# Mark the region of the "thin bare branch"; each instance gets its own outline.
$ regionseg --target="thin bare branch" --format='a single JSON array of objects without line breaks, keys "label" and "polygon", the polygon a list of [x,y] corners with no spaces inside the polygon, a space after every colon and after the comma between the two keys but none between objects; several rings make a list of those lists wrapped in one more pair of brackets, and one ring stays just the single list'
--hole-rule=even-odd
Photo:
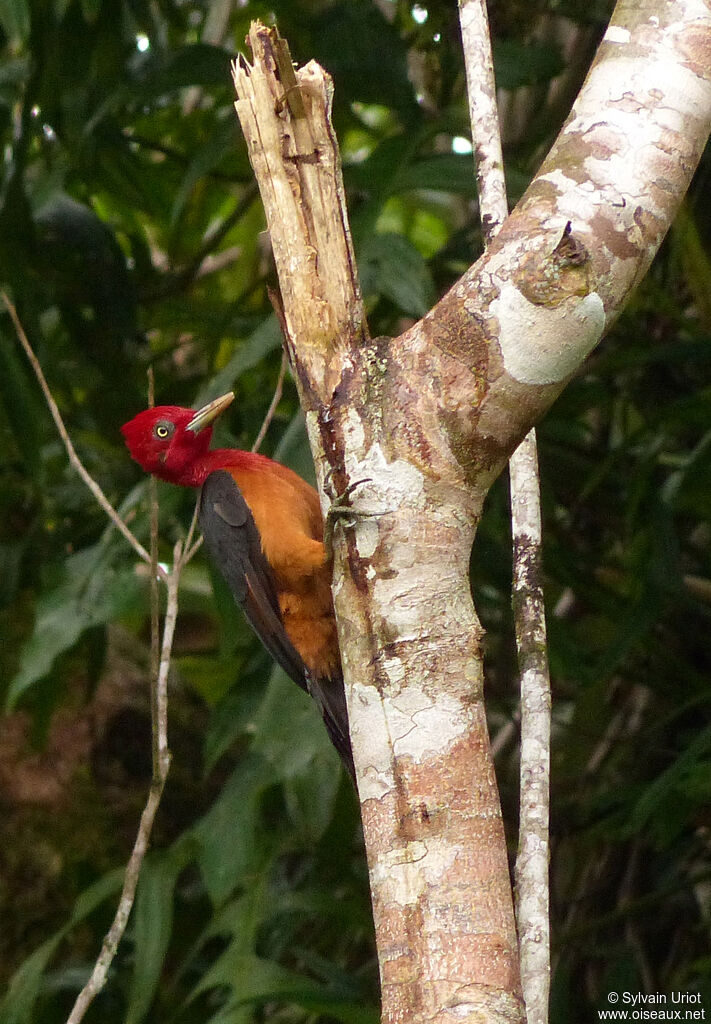
[{"label": "thin bare branch", "polygon": [[121,897],[113,922],[103,942],[102,949],[89,979],[79,994],[66,1024],[80,1024],[88,1008],[105,983],[108,972],[126,928],[133,905],[140,872],[148,847],[154,821],[168,774],[170,763],[167,735],[167,685],[173,640],[178,608],[178,592],[182,554],[182,542],[175,544],[173,555],[173,568],[167,575],[167,599],[158,675],[155,686],[156,728],[155,756],[152,781],[146,805],[142,813],[136,840],[126,869]]},{"label": "thin bare branch", "polygon": [[285,351],[283,351],[280,369],[274,393],[271,402],[257,436],[251,449],[253,453],[259,450],[276,411],[283,392],[283,386],[287,365],[287,356]]},{"label": "thin bare branch", "polygon": [[126,869],[120,902],[112,925],[104,940],[101,952],[89,980],[80,993],[67,1020],[67,1024],[79,1024],[91,1003],[104,986],[109,968],[114,958],[119,942],[124,933],[133,904],[141,866],[148,846],[148,841],[157,809],[161,798],[163,786],[153,783],[151,787],[146,805],[144,809],[134,847]]},{"label": "thin bare branch", "polygon": [[460,0],[460,21],[467,79],[468,98],[479,198],[480,215],[485,238],[487,244],[498,231],[506,218],[508,209],[501,140],[497,107],[493,61],[486,4],[486,0]]},{"label": "thin bare branch", "polygon": [[[156,685],[157,695],[157,707],[158,749],[159,753],[157,773],[160,779],[164,779],[169,767],[170,759],[167,736],[167,725],[168,721],[167,706],[168,675],[170,666],[173,639],[178,609],[178,590],[182,569],[185,563],[183,558],[184,546],[181,540],[174,545],[173,558],[173,568],[168,577],[167,597],[159,671]],[[154,775],[157,768],[154,764]]]},{"label": "thin bare branch", "polygon": [[550,742],[551,694],[547,654],[545,614],[542,583],[540,492],[535,434],[532,429],[512,457],[509,466],[514,546],[513,595],[515,626],[521,684],[521,746],[519,844],[515,868],[517,917],[520,943],[522,981],[528,1024],[544,1024],[548,1019],[550,980],[549,859]]},{"label": "thin bare branch", "polygon": [[[548,875],[549,849],[550,692],[541,573],[541,536],[540,491],[535,430],[531,430],[509,461],[514,559],[513,601],[521,687],[521,750],[519,847],[516,865],[516,906],[521,962],[521,977],[528,1024],[547,1024],[550,981],[550,937]],[[508,212],[486,0],[460,0],[460,17],[468,87],[469,106],[478,182],[480,214],[487,244],[499,230]]]},{"label": "thin bare branch", "polygon": [[[79,475],[102,509],[132,546],[142,560],[150,564],[151,556],[120,517],[109,501],[101,488],[86,469],[77,454],[67,431],[56,403],[52,395],[38,360],[29,342],[14,305],[3,290],[0,295],[12,320],[19,340],[32,367],[63,443],[70,463]],[[165,581],[163,570],[159,568],[159,575]]]},{"label": "thin bare branch", "polygon": [[[151,711],[153,780],[156,780],[156,766],[159,762],[157,687],[160,664],[160,633],[158,579],[158,550],[159,510],[156,478],[152,474],[149,478],[150,523],[150,552],[151,558],[150,581],[151,660]],[[153,369],[151,366],[148,371],[148,393],[149,407],[153,408],[155,404],[155,385]]]},{"label": "thin bare branch", "polygon": [[196,530],[199,510],[199,495],[193,513],[185,544],[183,559],[183,565],[187,564],[195,555],[202,545],[204,538],[200,535],[193,545],[192,540]]}]

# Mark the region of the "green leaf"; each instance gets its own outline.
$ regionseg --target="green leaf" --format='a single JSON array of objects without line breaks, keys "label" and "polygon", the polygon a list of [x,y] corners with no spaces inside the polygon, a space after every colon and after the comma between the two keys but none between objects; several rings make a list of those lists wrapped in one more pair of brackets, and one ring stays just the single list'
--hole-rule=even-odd
[{"label": "green leaf", "polygon": [[214,705],[224,697],[231,689],[235,682],[236,669],[234,657],[212,657],[202,654],[193,656],[185,655],[174,658],[174,663],[184,681],[210,705]]},{"label": "green leaf", "polygon": [[238,141],[238,133],[230,111],[230,118],[220,123],[212,136],[201,145],[189,164],[174,199],[170,225],[176,225],[185,207],[192,190],[198,182],[217,167],[226,156],[232,156]]},{"label": "green leaf", "polygon": [[118,868],[103,876],[81,894],[77,899],[66,929],[71,928],[82,921],[107,899],[120,891],[122,887],[124,878],[124,868]]},{"label": "green leaf", "polygon": [[331,745],[314,701],[295,684],[279,667],[275,665],[261,706],[255,717],[255,735],[253,749],[274,765],[280,779],[290,779],[311,771],[314,760],[327,760],[335,767],[338,762],[337,756]]},{"label": "green leaf", "polygon": [[276,316],[272,314],[263,321],[242,345],[238,347],[226,365],[214,375],[200,391],[195,401],[197,408],[232,389],[241,375],[256,365],[270,353],[282,345],[281,331]]},{"label": "green leaf", "polygon": [[236,1006],[247,1003],[260,1003],[274,999],[316,1007],[323,1003],[325,993],[322,987],[272,961],[253,955],[244,955],[239,937],[227,948],[212,967],[204,976],[193,995],[220,986],[228,985],[234,994],[227,1005]]},{"label": "green leaf", "polygon": [[349,187],[367,191],[369,193],[378,192],[384,197],[393,191],[395,183],[400,181],[414,155],[419,140],[416,134],[402,132],[388,137],[380,141],[365,161],[347,166],[344,171]]},{"label": "green leaf", "polygon": [[114,569],[102,557],[101,545],[72,555],[65,563],[58,583],[51,589],[42,592],[37,602],[35,623],[32,635],[22,650],[19,671],[9,685],[7,697],[8,710],[14,708],[21,697],[38,681],[48,675],[57,657],[72,647],[86,630],[113,620],[131,607],[142,589],[142,585],[133,568]]},{"label": "green leaf", "polygon": [[215,937],[230,939],[244,955],[250,955],[257,943],[260,930],[269,911],[269,900],[267,899],[268,879],[271,869],[271,862],[262,862],[258,871],[250,880],[249,886],[239,895],[229,900],[222,906],[216,910],[196,943],[195,949],[200,950]]},{"label": "green leaf", "polygon": [[671,234],[674,245],[678,248],[684,272],[684,278],[707,329],[711,326],[711,260],[703,243],[699,229],[699,219],[694,213],[689,203],[685,200],[680,207],[671,230]]},{"label": "green leaf", "polygon": [[386,104],[395,108],[408,123],[418,121],[420,114],[408,74],[407,51],[403,37],[376,6],[367,0],[340,0],[342,2],[323,6],[314,25],[313,56],[326,68],[337,75],[338,88],[335,95],[335,102],[339,104],[342,94],[367,103]]},{"label": "green leaf", "polygon": [[143,862],[138,886],[134,911],[134,968],[130,999],[126,1015],[126,1024],[139,1024],[145,1017],[154,998],[170,939],[173,923],[173,909],[174,891],[179,875],[191,860],[193,852],[189,843],[175,844],[168,853],[151,855]]},{"label": "green leaf", "polygon": [[363,242],[358,261],[362,289],[365,297],[380,294],[389,298],[405,313],[420,317],[430,309],[435,297],[435,291],[432,279],[426,264],[418,250],[403,236],[389,233],[372,235]]},{"label": "green leaf", "polygon": [[696,497],[699,505],[699,514],[703,515],[708,508],[709,481],[711,477],[711,431],[707,431],[700,439],[685,459],[681,468],[671,473],[667,479],[662,490],[663,502],[674,507],[686,507],[694,503],[688,499]]},{"label": "green leaf", "polygon": [[[313,847],[323,836],[331,823],[341,778],[336,759],[320,746],[318,752],[313,759],[308,769],[285,782],[285,797],[291,820],[297,829],[302,841],[307,848]],[[325,728],[321,726],[322,732],[326,734]]]},{"label": "green leaf", "polygon": [[[708,801],[708,754],[711,749],[711,727],[705,727],[694,740],[677,758],[674,763],[648,786],[633,808],[626,830],[629,835],[637,836],[644,827],[650,827],[658,842],[664,845],[671,843],[683,829],[689,814],[699,806],[704,807]],[[698,800],[698,779],[706,778],[706,792],[704,801]]]},{"label": "green leaf", "polygon": [[213,904],[220,905],[246,875],[255,870],[261,859],[263,839],[258,830],[258,814],[261,797],[265,789],[276,781],[274,769],[265,759],[257,755],[249,754],[238,765],[213,806],[195,827],[194,834],[198,844],[198,861],[206,888]]},{"label": "green leaf", "polygon": [[0,1019],[3,1024],[32,1024],[32,1012],[41,987],[45,970],[61,942],[74,926],[82,921],[107,899],[120,891],[123,881],[123,869],[117,869],[104,876],[81,895],[77,900],[69,921],[57,932],[30,955],[12,977],[8,989],[0,1007]]},{"label": "green leaf", "polygon": [[404,165],[399,172],[394,182],[393,190],[398,192],[415,189],[437,191],[463,195],[473,199],[478,196],[473,155],[445,154],[429,157]]},{"label": "green leaf", "polygon": [[30,8],[28,0],[1,0],[0,5],[0,24],[8,38],[15,43],[25,43],[28,39],[30,32]]},{"label": "green leaf", "polygon": [[248,677],[245,672],[234,684],[234,662],[232,662],[233,686],[216,705],[212,711],[209,728],[205,736],[204,749],[205,772],[210,773],[220,759],[239,738],[248,734],[255,715],[263,699],[263,686],[257,687],[254,676]]},{"label": "green leaf", "polygon": [[313,1014],[343,1021],[347,1024],[377,1024],[379,1010],[374,1006],[366,1006],[349,998],[344,998],[339,992],[284,967],[274,961],[244,953],[240,939],[238,935],[206,973],[191,995],[191,999],[212,988],[230,987],[232,994],[215,1019],[224,1022],[241,1019],[233,1015],[238,1008],[248,1004],[259,1005],[273,1001],[301,1006]]},{"label": "green leaf", "polygon": [[45,942],[30,955],[16,972],[11,980],[7,993],[0,1007],[0,1018],[4,1024],[31,1024],[33,1007],[39,994],[45,970],[64,936],[64,929]]}]

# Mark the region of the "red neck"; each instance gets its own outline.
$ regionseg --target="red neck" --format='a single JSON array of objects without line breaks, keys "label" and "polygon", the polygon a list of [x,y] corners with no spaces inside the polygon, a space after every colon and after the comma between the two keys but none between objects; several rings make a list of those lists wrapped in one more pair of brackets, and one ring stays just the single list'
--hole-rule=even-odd
[{"label": "red neck", "polygon": [[231,471],[237,471],[264,470],[276,464],[271,459],[257,453],[248,452],[237,449],[215,449],[208,452],[189,466],[183,477],[179,482],[186,486],[200,487],[205,481],[209,474],[220,469]]}]

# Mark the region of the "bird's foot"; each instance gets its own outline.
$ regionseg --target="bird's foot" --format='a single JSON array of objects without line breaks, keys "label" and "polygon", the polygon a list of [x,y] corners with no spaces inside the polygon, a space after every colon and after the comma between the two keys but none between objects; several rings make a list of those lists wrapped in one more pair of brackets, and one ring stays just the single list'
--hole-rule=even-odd
[{"label": "bird's foot", "polygon": [[384,512],[365,511],[353,507],[350,503],[351,496],[356,489],[367,482],[371,482],[371,478],[362,478],[350,484],[343,493],[335,498],[328,509],[324,529],[324,543],[329,561],[333,558],[333,540],[335,528],[339,523],[345,527],[352,527],[361,518],[376,518],[385,514]]}]

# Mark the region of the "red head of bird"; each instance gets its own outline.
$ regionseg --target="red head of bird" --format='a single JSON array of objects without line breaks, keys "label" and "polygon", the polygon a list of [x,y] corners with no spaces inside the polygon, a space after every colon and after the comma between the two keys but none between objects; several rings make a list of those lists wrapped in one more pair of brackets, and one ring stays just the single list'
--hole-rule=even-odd
[{"label": "red head of bird", "polygon": [[176,406],[158,406],[144,410],[120,428],[132,458],[147,472],[171,483],[194,487],[201,486],[211,469],[205,462],[211,441],[213,420],[233,401],[234,394],[231,391],[196,411]]}]

